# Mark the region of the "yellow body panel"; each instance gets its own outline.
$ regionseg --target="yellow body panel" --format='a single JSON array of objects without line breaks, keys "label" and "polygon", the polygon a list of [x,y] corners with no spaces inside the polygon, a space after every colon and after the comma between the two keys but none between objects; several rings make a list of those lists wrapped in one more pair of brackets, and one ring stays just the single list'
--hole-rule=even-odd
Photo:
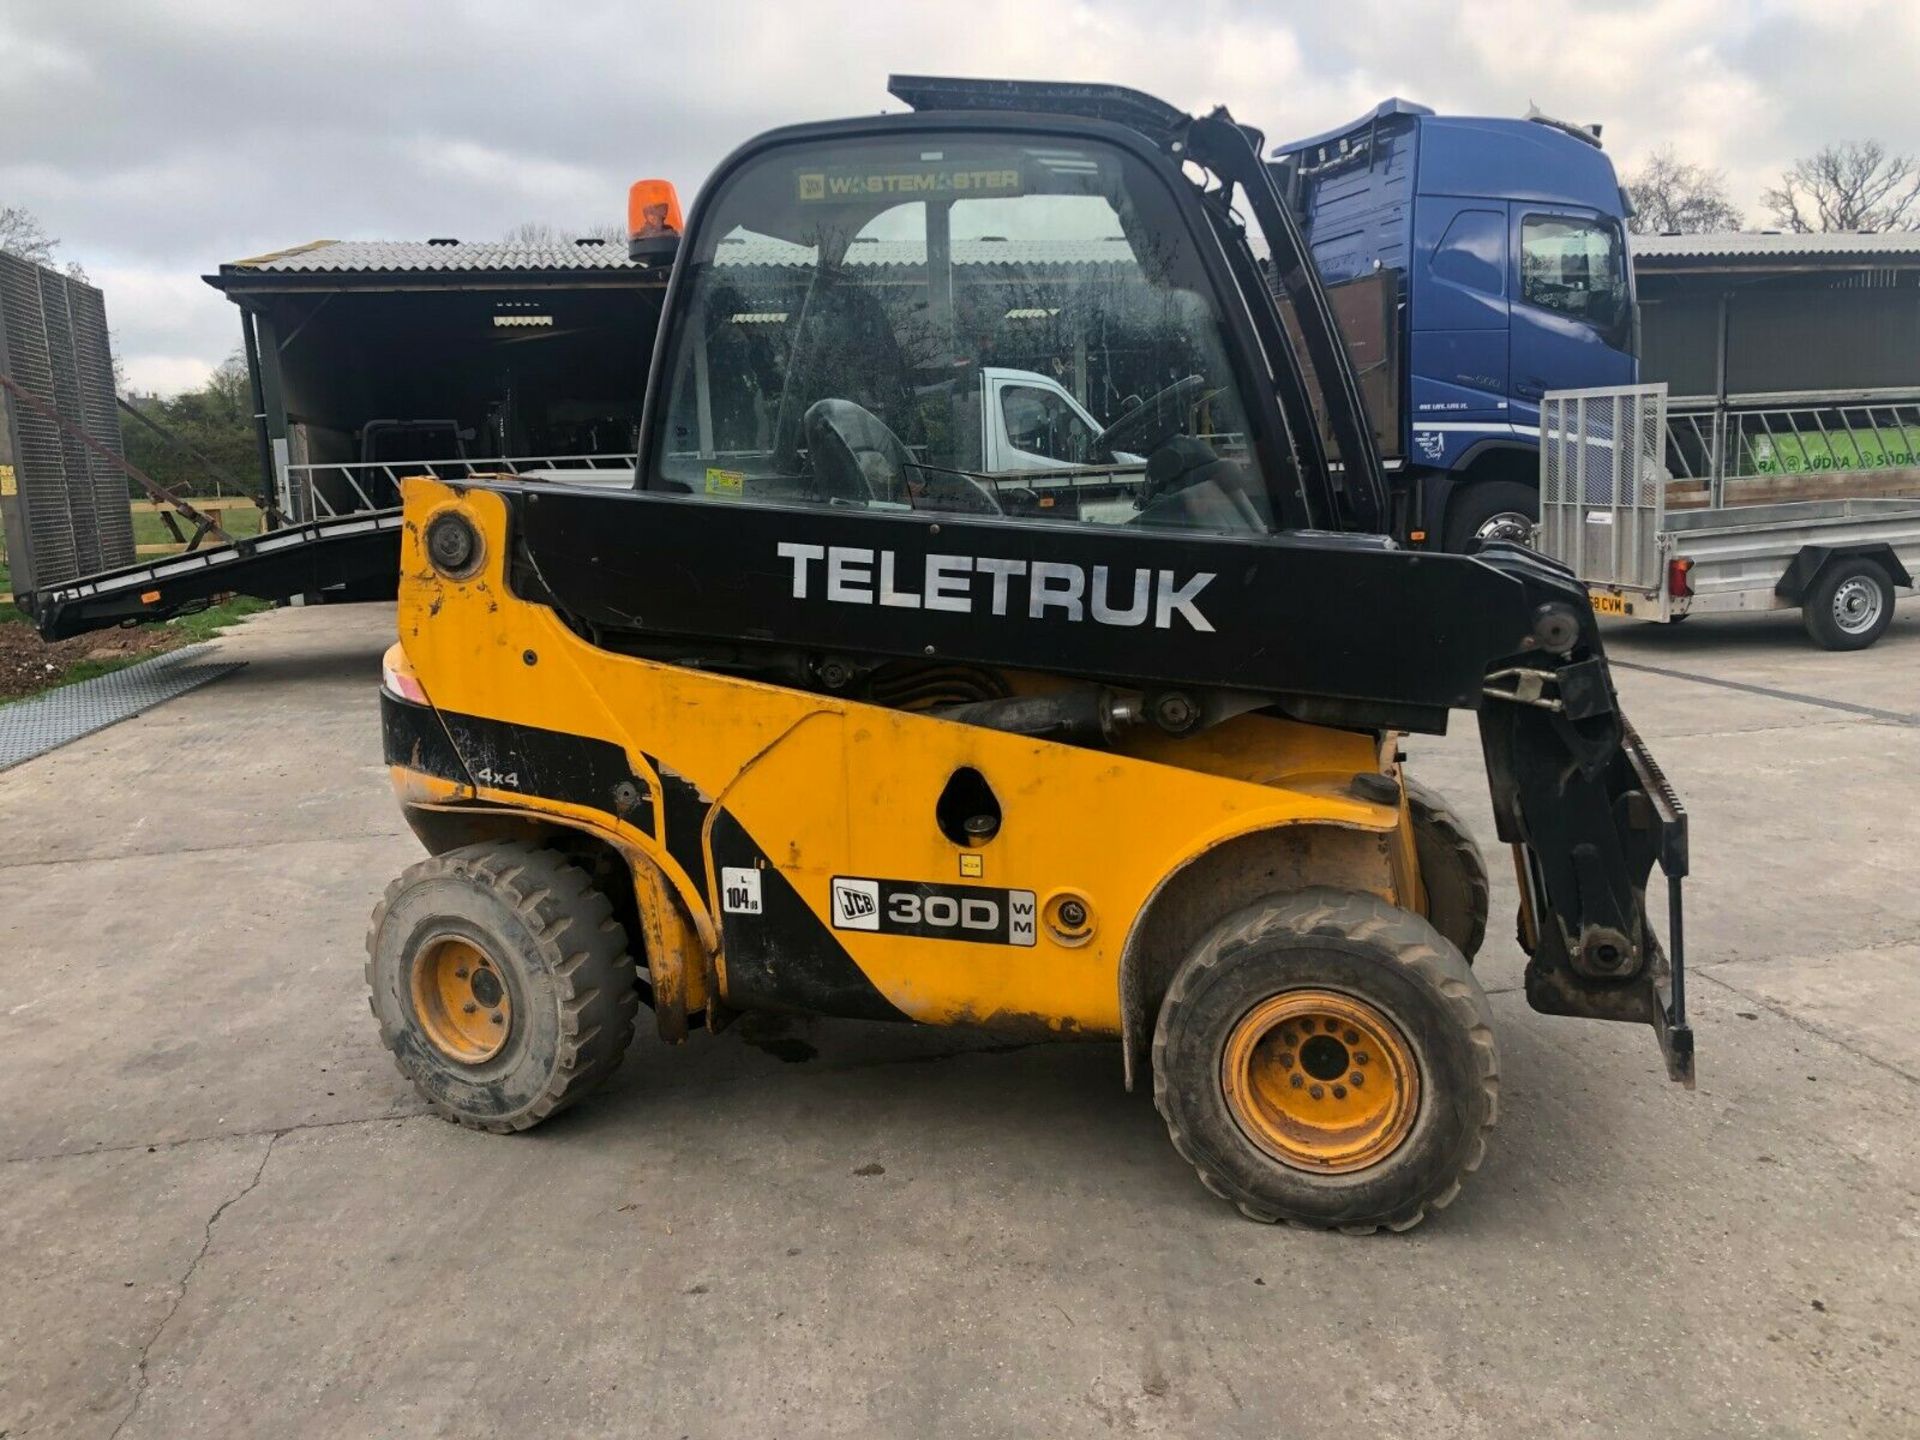
[{"label": "yellow body panel", "polygon": [[[887,1001],[915,1021],[1042,1024],[1054,1029],[1112,1034],[1121,1030],[1121,957],[1136,923],[1163,880],[1214,846],[1275,827],[1330,826],[1367,835],[1369,863],[1346,883],[1412,909],[1421,899],[1404,806],[1357,799],[1348,787],[1357,774],[1393,773],[1392,751],[1371,735],[1323,729],[1249,713],[1185,740],[1140,726],[1109,750],[1084,748],[612,653],[574,635],[550,609],[516,599],[504,579],[506,505],[496,494],[408,480],[398,623],[403,658],[437,710],[602,740],[622,747],[633,773],[661,789],[650,755],[735,819],[825,927],[831,924],[831,879],[847,875],[1034,891],[1042,917],[1064,892],[1086,904],[1092,931],[1063,938],[1043,922],[1033,946],[834,930],[830,933]],[[495,787],[425,784],[403,765],[394,768],[403,803],[438,808],[478,801],[594,830],[647,863],[634,866],[650,961],[657,973],[675,968],[659,950],[703,949],[727,998],[727,916],[707,904],[718,877],[694,875],[633,818]],[[984,775],[1003,809],[999,834],[980,847],[955,846],[933,822],[936,797],[961,766]],[[427,560],[420,537],[431,514],[447,505],[462,508],[484,536],[485,557],[470,579],[446,579]],[[683,966],[679,979],[687,1011],[705,1004],[705,964]],[[666,904],[669,889],[686,916]]]}]

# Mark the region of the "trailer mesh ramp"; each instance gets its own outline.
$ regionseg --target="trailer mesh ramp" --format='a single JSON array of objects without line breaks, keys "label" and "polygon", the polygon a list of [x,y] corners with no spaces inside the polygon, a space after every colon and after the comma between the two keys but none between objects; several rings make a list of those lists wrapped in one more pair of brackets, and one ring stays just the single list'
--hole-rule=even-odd
[{"label": "trailer mesh ramp", "polygon": [[190,645],[101,676],[61,687],[48,693],[0,707],[0,772],[143,712],[242,667],[245,661],[217,661],[209,658],[216,648],[209,644]]},{"label": "trailer mesh ramp", "polygon": [[1581,580],[1649,591],[1663,583],[1663,562],[1658,539],[1664,520],[1666,391],[1664,384],[1549,392],[1541,401],[1540,495],[1542,515],[1537,547],[1571,567]]}]

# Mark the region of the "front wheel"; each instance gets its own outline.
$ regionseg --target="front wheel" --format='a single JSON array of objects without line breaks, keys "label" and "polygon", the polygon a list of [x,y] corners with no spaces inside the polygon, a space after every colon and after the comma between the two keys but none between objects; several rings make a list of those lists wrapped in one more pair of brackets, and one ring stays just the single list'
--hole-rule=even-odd
[{"label": "front wheel", "polygon": [[590,876],[557,852],[520,841],[470,845],[417,863],[395,880],[374,912],[367,940],[370,1003],[387,1049],[436,1113],[469,1127],[502,1132],[527,1129],[583,1097],[616,1069],[632,1034],[638,1000],[635,965],[627,953],[627,936]]},{"label": "front wheel", "polygon": [[1160,1011],[1153,1046],[1155,1098],[1177,1150],[1194,1166],[1203,1184],[1254,1220],[1360,1232],[1407,1229],[1454,1199],[1465,1176],[1480,1164],[1497,1109],[1498,1065],[1486,999],[1461,954],[1425,920],[1369,895],[1315,888],[1256,902],[1227,917],[1200,943],[1176,975]]},{"label": "front wheel", "polygon": [[1534,487],[1512,480],[1479,480],[1456,493],[1450,503],[1446,529],[1446,548],[1453,553],[1468,553],[1482,544],[1493,541],[1510,541],[1526,546],[1532,546],[1539,510],[1539,496]]},{"label": "front wheel", "polygon": [[1863,649],[1876,642],[1892,622],[1895,593],[1890,576],[1882,565],[1868,558],[1836,559],[1816,579],[1803,600],[1803,622],[1811,638],[1823,648],[1842,651]]}]

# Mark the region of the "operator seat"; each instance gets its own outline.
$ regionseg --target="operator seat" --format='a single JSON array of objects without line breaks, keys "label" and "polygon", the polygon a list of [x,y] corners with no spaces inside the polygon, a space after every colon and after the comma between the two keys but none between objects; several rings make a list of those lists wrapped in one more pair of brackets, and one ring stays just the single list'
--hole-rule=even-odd
[{"label": "operator seat", "polygon": [[806,296],[794,331],[775,437],[775,463],[782,470],[792,469],[810,408],[823,399],[847,400],[889,421],[900,422],[912,415],[910,371],[883,302],[854,278],[843,275],[817,279]]},{"label": "operator seat", "polygon": [[877,501],[956,513],[1001,514],[1003,509],[987,486],[972,476],[920,463],[887,425],[867,409],[844,399],[823,399],[810,407],[803,418],[803,429],[820,494],[826,501],[864,504]]},{"label": "operator seat", "polygon": [[803,429],[817,484],[825,500],[864,503],[872,501],[907,502],[907,468],[914,463],[905,445],[884,422],[864,407],[849,400],[826,397],[809,406],[803,418]]}]

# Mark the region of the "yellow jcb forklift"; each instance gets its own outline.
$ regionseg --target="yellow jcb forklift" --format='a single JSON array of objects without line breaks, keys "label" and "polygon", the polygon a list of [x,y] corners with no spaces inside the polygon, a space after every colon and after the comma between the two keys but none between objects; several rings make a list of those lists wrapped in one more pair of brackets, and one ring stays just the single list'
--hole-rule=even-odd
[{"label": "yellow jcb forklift", "polygon": [[[1324,293],[1248,128],[1110,86],[895,78],[908,113],[777,130],[722,163],[687,218],[657,181],[635,187],[635,256],[673,267],[630,490],[500,478],[407,481],[398,642],[387,655],[382,700],[386,752],[402,807],[430,855],[395,881],[373,915],[367,973],[384,1043],[438,1112],[477,1129],[520,1131],[579,1099],[618,1067],[643,1000],[667,1041],[755,1010],[987,1028],[1024,1035],[1118,1038],[1128,1085],[1148,1077],[1177,1147],[1208,1187],[1254,1219],[1357,1230],[1409,1227],[1453,1198],[1495,1122],[1499,1070],[1489,1007],[1470,965],[1485,933],[1489,885],[1479,851],[1444,803],[1403,774],[1400,736],[1443,731],[1451,709],[1478,713],[1498,830],[1518,865],[1528,998],[1537,1011],[1650,1024],[1674,1079],[1692,1083],[1679,912],[1685,813],[1621,714],[1585,591],[1564,569],[1509,544],[1458,557],[1396,546],[1368,421]],[[1656,859],[1670,878],[1666,948],[1647,915],[1646,888]]]}]

